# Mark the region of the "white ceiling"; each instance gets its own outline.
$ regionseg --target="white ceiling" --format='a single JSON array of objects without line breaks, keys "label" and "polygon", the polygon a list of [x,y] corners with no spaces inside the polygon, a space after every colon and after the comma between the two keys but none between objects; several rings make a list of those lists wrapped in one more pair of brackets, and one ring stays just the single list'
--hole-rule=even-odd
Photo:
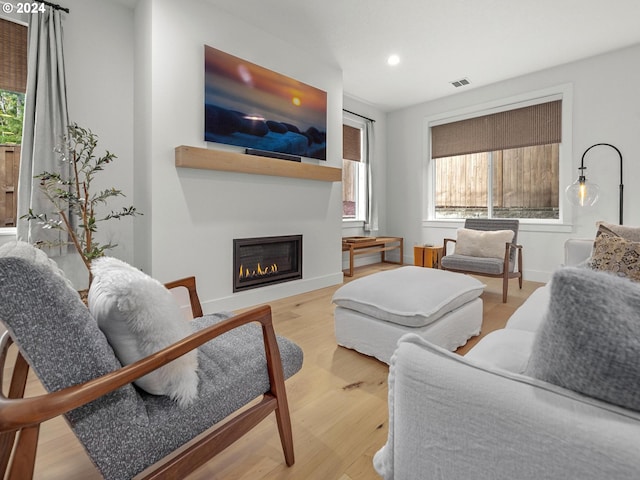
[{"label": "white ceiling", "polygon": [[[640,43],[640,0],[314,0],[206,0],[221,9],[269,32],[323,62],[337,66],[342,70],[345,94],[369,103],[386,112],[441,97],[635,44]],[[385,61],[392,52],[401,56],[401,64],[390,68]],[[456,89],[449,83],[464,77],[472,81],[470,85]]]}]

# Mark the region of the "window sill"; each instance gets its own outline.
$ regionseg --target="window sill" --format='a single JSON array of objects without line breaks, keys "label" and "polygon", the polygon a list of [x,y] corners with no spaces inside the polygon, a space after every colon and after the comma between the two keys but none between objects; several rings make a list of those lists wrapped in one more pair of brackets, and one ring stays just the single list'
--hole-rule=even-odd
[{"label": "window sill", "polygon": [[[530,221],[520,220],[519,231],[536,232],[571,233],[573,230],[573,225],[569,224],[556,222]],[[464,225],[464,219],[443,219],[439,220],[423,220],[422,225],[423,227],[434,228],[462,228]]]}]

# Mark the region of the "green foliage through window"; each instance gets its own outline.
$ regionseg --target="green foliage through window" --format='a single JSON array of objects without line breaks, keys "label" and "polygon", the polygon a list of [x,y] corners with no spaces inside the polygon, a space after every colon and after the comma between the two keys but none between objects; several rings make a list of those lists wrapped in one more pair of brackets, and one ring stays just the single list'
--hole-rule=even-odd
[{"label": "green foliage through window", "polygon": [[20,144],[21,142],[24,111],[24,105],[25,95],[21,93],[12,92],[4,90],[0,90],[0,144]]}]

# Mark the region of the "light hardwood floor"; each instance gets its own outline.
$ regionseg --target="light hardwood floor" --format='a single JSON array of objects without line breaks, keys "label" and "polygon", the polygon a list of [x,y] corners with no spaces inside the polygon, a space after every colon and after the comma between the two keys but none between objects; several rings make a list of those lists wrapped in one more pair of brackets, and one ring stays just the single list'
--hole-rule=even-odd
[{"label": "light hardwood floor", "polygon": [[[272,302],[276,332],[293,340],[303,348],[305,357],[302,370],[286,382],[293,425],[296,464],[288,469],[285,464],[274,419],[270,417],[247,435],[190,476],[188,480],[239,479],[354,480],[379,479],[372,466],[372,456],[385,443],[387,432],[387,365],[374,359],[335,345],[332,296],[338,285]],[[101,477],[64,421],[58,418],[44,424],[41,432],[35,478],[42,479],[88,480]],[[508,304],[501,303],[501,279],[477,277],[487,285],[484,295],[484,322],[481,336],[502,326],[517,307],[541,284],[527,281],[520,291],[515,280],[511,280]],[[379,271],[397,267],[385,263],[357,268],[353,279]],[[26,395],[32,395],[42,392],[42,387],[31,373]],[[458,351],[464,353],[479,340],[477,336]]]}]

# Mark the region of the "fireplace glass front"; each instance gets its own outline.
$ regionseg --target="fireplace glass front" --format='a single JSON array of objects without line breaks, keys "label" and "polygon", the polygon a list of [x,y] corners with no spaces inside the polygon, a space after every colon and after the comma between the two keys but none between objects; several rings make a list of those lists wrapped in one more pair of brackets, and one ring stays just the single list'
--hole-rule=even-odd
[{"label": "fireplace glass front", "polygon": [[265,237],[238,239],[233,240],[234,255],[233,276],[233,291],[236,292],[302,278],[302,235]]}]

